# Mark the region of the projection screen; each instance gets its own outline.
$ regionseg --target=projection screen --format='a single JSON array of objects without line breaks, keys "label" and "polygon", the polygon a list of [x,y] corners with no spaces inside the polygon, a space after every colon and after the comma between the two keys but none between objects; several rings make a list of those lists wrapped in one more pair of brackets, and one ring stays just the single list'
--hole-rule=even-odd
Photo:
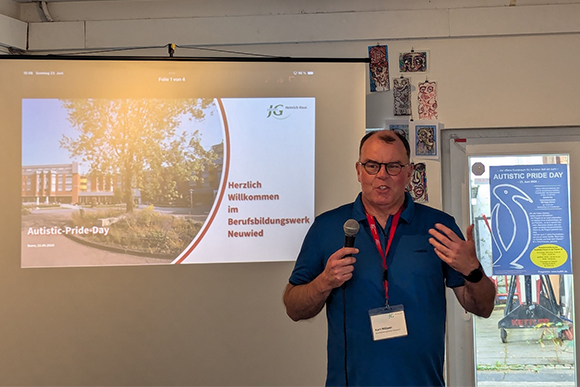
[{"label": "projection screen", "polygon": [[[0,356],[0,385],[150,385],[232,386],[247,385],[311,385],[324,383],[326,327],[322,318],[306,324],[295,324],[286,316],[281,298],[304,233],[312,216],[355,199],[359,189],[355,171],[359,141],[365,132],[365,87],[368,65],[362,61],[225,61],[147,60],[136,58],[37,58],[0,56],[1,177],[0,202],[0,291],[4,296],[0,304],[2,352]],[[153,251],[120,253],[125,261],[106,259],[107,254],[119,254],[120,247],[108,246],[98,237],[113,238],[113,227],[128,227],[122,246],[144,243],[172,251],[170,258]],[[129,160],[141,169],[123,177],[119,164],[118,142],[137,150]],[[167,234],[181,230],[191,233],[190,224],[200,226],[196,234],[176,247],[172,243],[180,238]],[[138,126],[125,141],[113,141],[119,126]],[[119,122],[111,118],[128,117],[133,108],[133,121]],[[62,251],[47,258],[62,243],[66,243]],[[126,219],[139,214],[142,224]],[[244,195],[279,195],[250,199]],[[184,265],[188,260],[209,263]],[[282,219],[294,219],[282,226]]]},{"label": "projection screen", "polygon": [[4,91],[0,97],[5,146],[21,148],[21,165],[20,267],[64,267],[289,261],[295,259],[303,237],[320,207],[315,210],[315,181],[318,172],[330,177],[339,172],[317,168],[317,153],[321,147],[338,148],[344,136],[322,138],[318,132],[363,131],[361,78],[365,67],[360,63],[179,61],[115,60],[77,60],[65,59],[1,59],[0,83]]}]

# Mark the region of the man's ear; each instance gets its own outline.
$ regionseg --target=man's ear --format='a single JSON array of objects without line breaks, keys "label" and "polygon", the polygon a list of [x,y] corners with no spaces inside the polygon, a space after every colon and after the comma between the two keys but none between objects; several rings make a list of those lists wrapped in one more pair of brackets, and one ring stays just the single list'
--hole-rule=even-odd
[{"label": "man's ear", "polygon": [[357,174],[357,178],[358,182],[361,182],[361,177],[362,167],[358,161],[356,162],[355,163],[355,167]]},{"label": "man's ear", "polygon": [[407,180],[407,184],[409,184],[411,179],[411,177],[413,173],[414,167],[414,163],[410,162],[408,166],[406,174]]}]

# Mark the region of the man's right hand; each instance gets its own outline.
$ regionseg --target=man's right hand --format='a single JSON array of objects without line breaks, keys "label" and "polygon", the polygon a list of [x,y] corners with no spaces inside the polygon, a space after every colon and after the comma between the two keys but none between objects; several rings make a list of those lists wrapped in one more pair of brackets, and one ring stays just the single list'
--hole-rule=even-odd
[{"label": "man's right hand", "polygon": [[328,260],[324,271],[317,276],[312,282],[301,285],[296,285],[288,284],[284,294],[284,303],[286,307],[287,314],[295,321],[312,318],[320,312],[332,290],[341,286],[353,276],[354,266],[353,266],[357,259],[350,255],[359,253],[359,249],[343,247],[331,255]]},{"label": "man's right hand", "polygon": [[[351,255],[357,254],[360,251],[356,248],[348,247],[343,247],[331,255],[328,260],[321,279],[322,283],[321,284],[326,286],[330,290],[342,286],[344,283],[352,278],[354,269],[354,264],[357,259]],[[328,289],[319,289],[323,291]]]}]

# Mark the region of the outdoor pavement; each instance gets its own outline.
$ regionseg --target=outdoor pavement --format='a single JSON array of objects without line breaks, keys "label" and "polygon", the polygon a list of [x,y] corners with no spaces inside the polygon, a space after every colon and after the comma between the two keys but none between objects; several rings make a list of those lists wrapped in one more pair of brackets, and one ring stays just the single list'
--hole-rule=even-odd
[{"label": "outdoor pavement", "polygon": [[504,317],[502,308],[497,308],[489,319],[476,318],[477,386],[482,387],[502,387],[506,386],[515,387],[523,386],[530,387],[570,387],[575,386],[574,371],[574,340],[564,340],[561,346],[549,338],[555,332],[546,330],[542,341],[542,329],[528,328],[508,330],[507,343],[502,343],[497,323]]}]

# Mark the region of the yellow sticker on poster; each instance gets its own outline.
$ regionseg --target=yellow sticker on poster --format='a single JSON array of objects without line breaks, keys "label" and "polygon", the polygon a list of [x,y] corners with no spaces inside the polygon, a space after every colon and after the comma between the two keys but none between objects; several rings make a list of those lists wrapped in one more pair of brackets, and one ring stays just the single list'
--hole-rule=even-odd
[{"label": "yellow sticker on poster", "polygon": [[531,252],[530,255],[531,260],[536,266],[547,269],[555,268],[560,266],[566,262],[568,258],[568,255],[565,249],[560,246],[552,244],[546,244],[535,247]]}]

